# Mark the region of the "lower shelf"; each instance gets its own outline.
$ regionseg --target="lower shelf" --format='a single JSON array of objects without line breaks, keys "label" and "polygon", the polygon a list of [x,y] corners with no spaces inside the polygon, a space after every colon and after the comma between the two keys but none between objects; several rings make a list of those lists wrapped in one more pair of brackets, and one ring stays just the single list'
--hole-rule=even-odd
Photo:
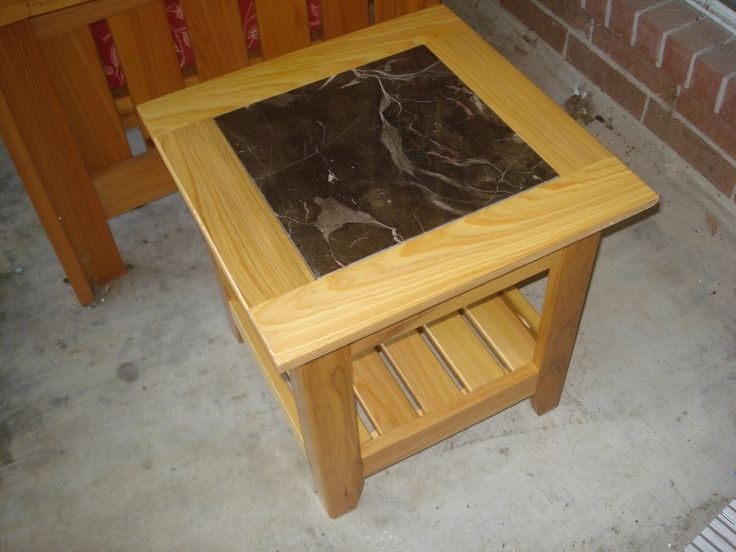
[{"label": "lower shelf", "polygon": [[[467,427],[532,395],[536,386],[537,371],[532,362],[540,317],[519,290],[511,288],[388,341],[353,358],[354,386],[359,415],[358,422],[365,475],[373,474]],[[245,314],[237,303],[231,302],[230,306],[238,329],[254,351],[271,386],[280,401],[299,440],[301,436],[295,403],[287,379],[277,373]]]}]

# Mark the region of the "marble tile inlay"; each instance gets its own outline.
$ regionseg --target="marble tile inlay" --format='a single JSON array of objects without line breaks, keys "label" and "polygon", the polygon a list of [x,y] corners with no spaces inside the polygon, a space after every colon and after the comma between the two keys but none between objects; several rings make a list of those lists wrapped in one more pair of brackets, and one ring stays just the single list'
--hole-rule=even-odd
[{"label": "marble tile inlay", "polygon": [[216,121],[316,277],[324,274],[555,177],[556,173],[427,48],[421,46],[217,117]]}]

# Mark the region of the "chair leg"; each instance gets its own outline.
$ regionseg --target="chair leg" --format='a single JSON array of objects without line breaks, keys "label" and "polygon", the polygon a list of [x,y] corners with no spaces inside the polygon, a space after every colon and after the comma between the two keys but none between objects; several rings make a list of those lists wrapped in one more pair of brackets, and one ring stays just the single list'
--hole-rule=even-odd
[{"label": "chair leg", "polygon": [[358,432],[351,360],[349,348],[346,347],[304,365],[290,372],[305,449],[318,493],[329,516],[335,518],[355,508],[358,502],[363,486],[363,472]]},{"label": "chair leg", "polygon": [[126,269],[108,226],[106,217],[72,133],[67,116],[55,92],[52,80],[29,21],[25,20],[0,27],[0,128],[37,212],[80,301],[85,304],[95,299],[89,283],[104,283],[125,274]]},{"label": "chair leg", "polygon": [[532,406],[537,414],[541,415],[556,407],[560,401],[594,265],[600,239],[600,232],[566,247],[560,263],[550,269],[534,359],[535,364],[539,370],[537,389],[531,399]]}]

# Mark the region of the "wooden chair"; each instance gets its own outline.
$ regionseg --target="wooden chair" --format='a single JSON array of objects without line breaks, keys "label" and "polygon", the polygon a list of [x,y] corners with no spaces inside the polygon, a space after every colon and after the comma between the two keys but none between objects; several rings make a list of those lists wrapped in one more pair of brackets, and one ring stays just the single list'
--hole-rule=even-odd
[{"label": "wooden chair", "polygon": [[[80,303],[87,305],[95,300],[93,287],[123,275],[127,269],[106,220],[177,190],[153,146],[144,154],[132,156],[124,127],[137,124],[135,105],[177,90],[310,45],[314,40],[325,40],[438,3],[438,0],[322,0],[322,36],[309,36],[305,0],[255,0],[262,43],[260,55],[253,57],[247,54],[236,0],[181,0],[196,59],[196,73],[185,76],[179,68],[161,0],[4,0],[0,5],[0,130],[35,208]],[[107,20],[129,83],[125,94],[112,95],[104,77],[89,27],[90,23]]]}]

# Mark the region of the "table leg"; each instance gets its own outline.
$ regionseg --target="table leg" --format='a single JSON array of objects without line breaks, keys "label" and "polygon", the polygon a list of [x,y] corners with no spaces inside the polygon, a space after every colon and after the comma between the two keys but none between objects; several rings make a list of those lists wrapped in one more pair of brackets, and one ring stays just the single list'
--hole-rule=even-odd
[{"label": "table leg", "polygon": [[534,362],[539,370],[537,389],[531,399],[532,406],[537,414],[541,415],[554,408],[559,404],[583,309],[600,239],[600,232],[564,248],[561,261],[550,269],[537,342],[534,355]]},{"label": "table leg", "polygon": [[208,248],[213,267],[216,273],[216,277],[223,302],[231,331],[236,339],[238,343],[242,343],[243,339],[233,318],[233,315],[229,304],[231,300],[237,301],[237,299],[230,284],[226,278],[216,259]]},{"label": "table leg", "polygon": [[354,395],[352,366],[349,348],[346,347],[306,364],[290,372],[306,454],[318,493],[330,517],[335,518],[355,508],[363,487],[363,474]]}]

